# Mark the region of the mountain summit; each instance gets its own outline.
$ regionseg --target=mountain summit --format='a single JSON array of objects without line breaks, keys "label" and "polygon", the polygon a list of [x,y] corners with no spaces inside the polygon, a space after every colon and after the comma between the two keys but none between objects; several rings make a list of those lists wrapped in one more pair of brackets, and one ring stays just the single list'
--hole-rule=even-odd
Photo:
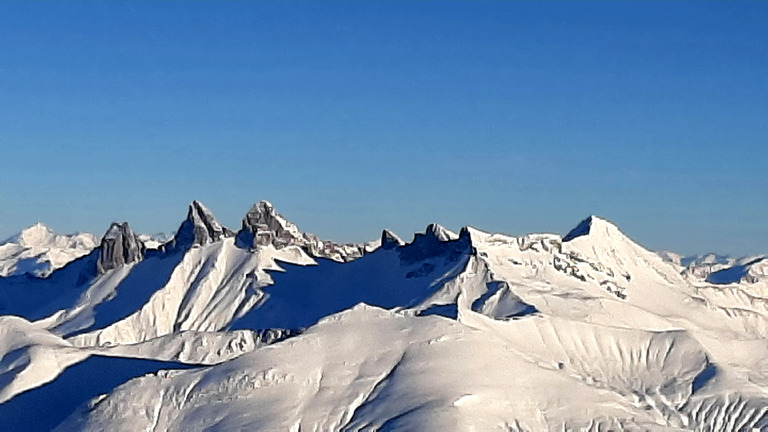
[{"label": "mountain summit", "polygon": [[330,241],[321,240],[314,234],[303,232],[292,222],[276,211],[273,205],[267,201],[259,201],[251,208],[243,219],[241,229],[236,236],[236,244],[242,248],[253,249],[262,246],[271,246],[280,249],[290,246],[297,246],[303,249],[311,256],[330,259],[342,262],[354,260],[362,256],[365,252],[365,244],[340,244]]},{"label": "mountain summit", "polygon": [[98,272],[102,274],[127,264],[137,262],[143,259],[144,246],[134,233],[127,222],[122,223],[113,223],[103,237],[101,242],[99,259],[97,264]]},{"label": "mountain summit", "polygon": [[626,237],[615,224],[606,219],[592,215],[579,223],[579,224],[563,237],[563,242],[567,242],[583,236],[601,237],[605,238],[614,237]]},{"label": "mountain summit", "polygon": [[[433,223],[407,243],[387,229],[369,245],[338,244],[302,231],[264,200],[250,208],[237,235],[223,226],[201,202],[193,201],[174,239],[158,249],[147,250],[127,223],[112,223],[98,248],[45,277],[0,277],[0,396],[0,423],[6,429],[80,431],[153,429],[174,431],[211,429],[360,431],[367,430],[768,430],[768,317],[765,278],[768,262],[762,255],[704,279],[680,273],[686,270],[639,245],[606,219],[590,216],[563,237],[556,234],[506,235],[465,227],[458,234]],[[46,229],[38,226],[24,238],[47,238]]]},{"label": "mountain summit", "polygon": [[200,202],[195,200],[190,204],[187,217],[178,230],[173,240],[174,247],[189,247],[195,245],[203,245],[215,242],[225,237],[230,237],[234,235],[234,232],[225,227],[218,221],[210,210]]},{"label": "mountain summit", "polygon": [[269,201],[259,201],[250,209],[243,219],[241,229],[237,234],[237,242],[241,247],[250,248],[261,246],[272,245],[279,249],[289,245],[304,246],[308,243],[304,235],[295,224],[289,221],[275,210],[274,206]]},{"label": "mountain summit", "polygon": [[0,244],[0,276],[27,274],[44,277],[75,259],[85,255],[99,245],[98,237],[90,233],[79,233],[67,235],[55,233],[52,229],[41,223],[37,223],[23,230],[18,234],[6,240]]}]

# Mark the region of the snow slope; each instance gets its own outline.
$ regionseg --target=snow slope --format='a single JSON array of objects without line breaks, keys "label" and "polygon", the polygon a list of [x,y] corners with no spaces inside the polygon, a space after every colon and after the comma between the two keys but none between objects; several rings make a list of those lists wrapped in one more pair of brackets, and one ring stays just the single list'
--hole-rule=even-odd
[{"label": "snow slope", "polygon": [[[768,430],[768,294],[763,288],[767,261],[761,256],[701,275],[636,243],[611,222],[593,215],[567,234],[532,234],[516,237],[465,227],[458,234],[434,223],[407,244],[388,230],[369,245],[339,245],[303,232],[266,202],[258,202],[247,214],[238,233],[223,227],[203,204],[194,201],[174,238],[154,249],[147,249],[126,223],[112,225],[97,249],[43,279],[20,277],[0,278],[0,312],[24,317],[0,317],[0,330],[9,333],[0,361],[0,422],[21,425],[19,409],[34,409],[46,399],[73,395],[70,404],[45,421],[27,425],[29,430],[46,430],[67,418],[58,430],[581,430]],[[106,386],[62,387],[96,367],[110,369],[125,364],[125,372]],[[741,276],[714,280],[712,276],[738,266]]]},{"label": "snow slope", "polygon": [[[614,329],[554,321],[498,322],[472,312],[478,320],[471,325],[439,317],[417,317],[361,305],[321,321],[302,335],[211,368],[144,377],[121,386],[86,414],[74,414],[59,430],[126,430],[148,428],[167,430],[525,430],[636,428],[661,430],[670,427],[698,427],[695,418],[671,410],[688,402],[696,379],[707,367],[706,355],[697,343],[681,332],[659,333]],[[131,423],[115,424],[114,419],[125,414],[127,409],[152,414],[130,416]]]}]

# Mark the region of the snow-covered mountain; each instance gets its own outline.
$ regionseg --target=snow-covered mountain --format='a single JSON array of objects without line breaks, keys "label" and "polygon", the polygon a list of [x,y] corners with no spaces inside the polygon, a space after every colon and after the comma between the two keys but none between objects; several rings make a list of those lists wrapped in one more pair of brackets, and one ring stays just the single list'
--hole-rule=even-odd
[{"label": "snow-covered mountain", "polygon": [[47,226],[38,223],[23,230],[18,234],[0,243],[0,276],[18,275],[27,273],[39,276],[47,276],[55,270],[62,267],[73,260],[87,254],[99,244],[98,236],[88,233],[79,233],[68,235],[57,234]]},{"label": "snow-covered mountain", "polygon": [[137,236],[139,240],[143,243],[146,249],[157,249],[169,241],[175,236],[175,232],[173,233],[166,233],[144,234],[138,234]]},{"label": "snow-covered mountain", "polygon": [[[39,277],[47,277],[54,271],[79,258],[86,255],[99,245],[100,240],[97,235],[86,232],[80,232],[68,235],[55,233],[52,229],[40,222],[25,229],[0,243],[0,277],[27,274]],[[155,234],[140,234],[136,236],[146,249],[156,249],[173,238],[172,234],[159,233]]]},{"label": "snow-covered mountain", "polygon": [[[340,245],[303,232],[264,200],[248,211],[238,232],[223,227],[203,204],[194,201],[174,237],[156,248],[148,248],[126,223],[112,224],[96,249],[42,279],[17,276],[0,278],[0,419],[8,430],[493,430],[768,430],[768,299],[765,256],[702,274],[640,246],[605,218],[589,217],[564,236],[555,234],[503,235],[465,227],[457,233],[433,223],[407,243],[386,229],[377,241],[362,245]],[[738,267],[746,273],[717,280],[717,274]],[[32,419],[25,412],[45,412]]]},{"label": "snow-covered mountain", "polygon": [[710,253],[696,256],[684,257],[669,250],[658,253],[666,260],[684,268],[680,272],[694,282],[725,285],[734,283],[757,284],[768,284],[768,255],[747,256],[738,258]]},{"label": "snow-covered mountain", "polygon": [[282,215],[276,212],[272,204],[266,201],[261,201],[254,205],[252,209],[248,212],[243,220],[242,228],[237,234],[237,245],[246,248],[254,248],[258,246],[271,245],[278,249],[288,246],[297,246],[304,249],[313,256],[327,258],[337,261],[350,261],[362,256],[366,250],[366,245],[350,244],[338,244],[334,242],[321,240],[314,234],[303,232],[294,224],[288,220]]}]

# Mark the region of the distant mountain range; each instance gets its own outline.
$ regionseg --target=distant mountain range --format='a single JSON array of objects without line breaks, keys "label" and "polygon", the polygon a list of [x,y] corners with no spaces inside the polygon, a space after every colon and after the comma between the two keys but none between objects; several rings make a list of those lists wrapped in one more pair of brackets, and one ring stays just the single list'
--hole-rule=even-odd
[{"label": "distant mountain range", "polygon": [[113,223],[100,241],[92,234],[58,235],[39,223],[0,245],[0,422],[8,430],[465,430],[767,430],[768,419],[768,255],[736,259],[713,255],[685,258],[671,252],[648,251],[605,218],[590,216],[565,235],[533,234],[516,237],[465,227],[456,233],[434,223],[407,242],[386,229],[373,243],[339,244],[300,230],[265,200],[254,204],[237,231],[224,227],[202,203],[194,201],[174,236],[138,236],[127,223]]},{"label": "distant mountain range", "polygon": [[[100,242],[95,234],[83,232],[72,234],[58,234],[42,223],[37,223],[0,243],[0,276],[5,277],[27,273],[34,276],[47,277],[55,270],[88,253],[98,246]],[[767,276],[763,266],[768,255],[735,257],[713,253],[688,256],[684,256],[672,251],[659,251],[659,255],[666,260],[684,268],[683,273],[696,278],[705,279],[717,272],[720,276],[742,274],[746,282],[755,282]],[[321,256],[340,261],[350,260],[360,257],[365,251],[371,252],[379,246],[380,239],[365,243],[340,245],[331,242],[325,243],[312,234],[299,232],[298,237],[306,236],[300,243],[315,248],[316,256]],[[158,249],[173,239],[176,233],[137,234],[137,239],[144,249]],[[455,239],[457,235],[444,227],[435,225],[440,230],[439,237],[444,240]],[[715,283],[734,283],[739,281],[717,276],[709,281]],[[281,223],[297,229],[293,223],[280,216]],[[403,243],[395,234],[387,230],[388,235]],[[319,246],[328,249],[324,254],[318,250]],[[198,201],[192,206],[203,206]],[[272,205],[263,201],[261,205]],[[283,227],[281,233],[286,232]]]}]

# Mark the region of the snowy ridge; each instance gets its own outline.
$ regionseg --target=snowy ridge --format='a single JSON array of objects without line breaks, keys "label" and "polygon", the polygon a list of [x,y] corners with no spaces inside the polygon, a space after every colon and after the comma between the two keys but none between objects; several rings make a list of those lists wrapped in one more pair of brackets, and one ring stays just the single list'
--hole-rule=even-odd
[{"label": "snowy ridge", "polygon": [[199,201],[193,201],[189,206],[187,218],[181,225],[173,239],[166,247],[177,248],[188,248],[194,246],[199,246],[215,242],[226,237],[234,237],[234,232],[225,227],[216,219],[212,212]]},{"label": "snowy ridge", "polygon": [[155,250],[160,248],[161,246],[170,241],[174,238],[176,233],[169,234],[165,233],[157,233],[155,234],[138,234],[137,237],[144,245],[147,250]]},{"label": "snowy ridge", "polygon": [[296,246],[301,247],[314,257],[321,257],[343,262],[353,260],[363,255],[366,250],[365,245],[347,244],[341,245],[333,242],[321,240],[313,234],[302,232],[298,227],[276,211],[271,203],[267,201],[260,201],[253,206],[243,219],[241,230],[237,234],[237,245],[244,248],[253,248],[260,246],[272,245],[277,249],[281,249],[287,246]]},{"label": "snowy ridge", "polygon": [[[237,234],[221,225],[204,205],[194,201],[174,238],[155,250],[147,249],[126,223],[112,225],[97,249],[46,278],[0,278],[0,311],[25,317],[0,317],[0,331],[10,332],[0,362],[0,421],[17,421],[12,413],[36,407],[35,393],[47,398],[69,391],[57,385],[112,365],[127,365],[112,388],[74,393],[69,401],[80,406],[24,427],[29,430],[133,430],[138,429],[175,430],[472,430],[731,430],[768,429],[768,292],[763,287],[767,265],[764,256],[731,263],[727,268],[696,277],[671,253],[664,258],[636,243],[610,221],[592,215],[563,237],[556,234],[503,235],[465,227],[458,234],[433,223],[407,243],[386,229],[378,241],[365,245],[339,245],[303,232],[265,201],[258,202],[247,214]],[[711,276],[739,266],[744,274],[721,284]]]},{"label": "snowy ridge", "polygon": [[682,267],[681,274],[693,281],[700,282],[707,282],[719,285],[744,282],[750,284],[755,284],[765,281],[768,276],[768,255],[747,256],[739,258],[718,255],[713,253],[689,257],[684,257],[671,251],[663,251],[658,254],[666,260]]},{"label": "snowy ridge", "polygon": [[0,316],[0,373],[0,381],[4,385],[0,390],[0,403],[5,402],[17,394],[36,387],[42,382],[46,382],[53,379],[68,366],[76,363],[88,357],[88,353],[75,349],[72,345],[50,333],[40,329],[35,328],[33,324],[21,318],[12,316]]},{"label": "snowy ridge", "polygon": [[40,222],[23,230],[19,234],[0,243],[0,277],[23,274],[28,273],[37,276],[45,277],[55,270],[62,267],[75,259],[85,255],[98,246],[99,241],[95,235],[88,233],[80,233],[69,235],[56,234],[49,228]]}]

